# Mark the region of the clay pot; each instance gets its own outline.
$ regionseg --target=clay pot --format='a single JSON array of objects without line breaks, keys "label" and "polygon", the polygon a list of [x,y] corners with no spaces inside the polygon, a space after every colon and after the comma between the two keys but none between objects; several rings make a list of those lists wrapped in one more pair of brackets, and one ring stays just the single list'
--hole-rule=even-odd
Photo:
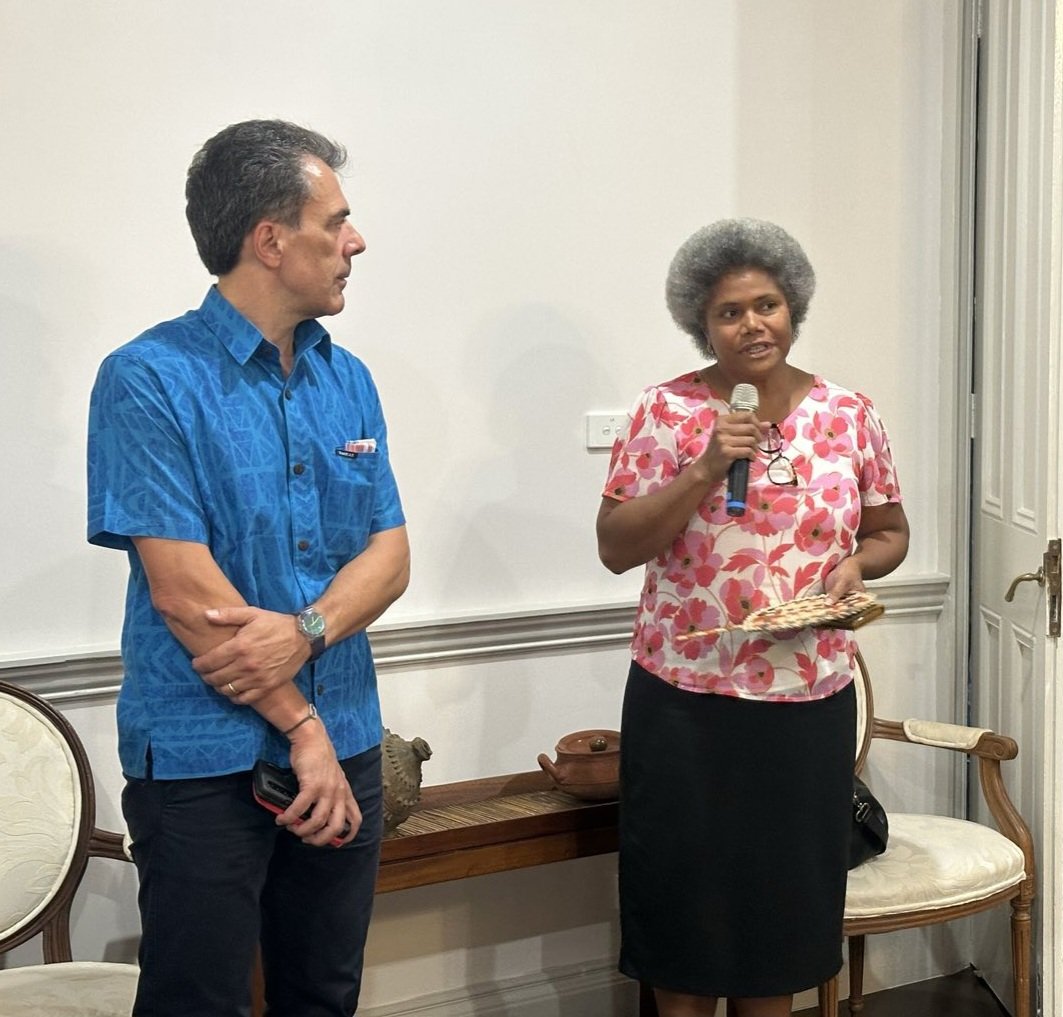
[{"label": "clay pot", "polygon": [[537,762],[550,777],[558,789],[578,798],[590,800],[608,800],[617,798],[619,785],[619,731],[595,729],[576,732],[563,736],[556,746],[556,761],[552,762],[546,754],[539,754]]}]

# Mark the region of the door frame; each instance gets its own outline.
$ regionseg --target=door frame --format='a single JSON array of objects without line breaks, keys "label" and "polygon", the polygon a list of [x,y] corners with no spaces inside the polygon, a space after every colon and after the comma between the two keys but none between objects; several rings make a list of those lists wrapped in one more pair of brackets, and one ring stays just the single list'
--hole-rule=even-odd
[{"label": "door frame", "polygon": [[[978,216],[986,212],[978,206],[978,74],[984,9],[995,0],[962,0],[959,16],[962,20],[958,86],[957,192],[953,206],[956,259],[953,281],[957,300],[955,330],[957,345],[954,368],[956,408],[953,424],[961,437],[954,454],[954,490],[964,493],[965,507],[955,515],[958,527],[952,565],[955,579],[956,700],[967,713],[971,705],[970,670],[973,567],[973,469],[971,457],[975,415],[973,406],[977,277],[976,247]],[[1044,737],[1040,747],[1046,780],[1040,842],[1036,845],[1041,924],[1035,931],[1033,978],[1035,1013],[1047,1017],[1063,1017],[1063,972],[1057,971],[1057,945],[1063,945],[1063,751],[1058,735],[1063,731],[1063,697],[1058,684],[1063,677],[1058,643],[1046,650],[1043,679]],[[1046,311],[1045,333],[1048,341],[1049,392],[1060,393],[1063,334],[1063,117],[1063,0],[1025,0],[1031,21],[1054,22],[1054,59],[1049,62],[1052,79],[1044,82],[1051,95],[1053,113],[1044,144],[1051,146],[1051,166],[1044,183],[1051,220],[1048,246],[1050,289]],[[1063,526],[1063,476],[1059,457],[1063,454],[1063,406],[1057,401],[1044,425],[1057,433],[1043,467],[1058,482],[1047,485],[1045,513],[1050,536],[1060,536]],[[971,812],[971,781],[966,781],[966,814]],[[1033,562],[1018,567],[1035,569],[1039,563]]]}]

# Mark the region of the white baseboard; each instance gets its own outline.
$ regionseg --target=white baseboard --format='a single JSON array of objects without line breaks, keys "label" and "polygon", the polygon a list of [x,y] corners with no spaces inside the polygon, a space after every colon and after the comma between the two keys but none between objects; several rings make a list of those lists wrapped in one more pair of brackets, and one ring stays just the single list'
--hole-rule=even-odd
[{"label": "white baseboard", "polygon": [[536,973],[525,977],[486,983],[420,996],[400,1003],[358,1008],[359,1017],[636,1017],[638,1010],[638,986],[616,970],[615,963],[597,965],[578,965]]},{"label": "white baseboard", "polygon": [[[575,965],[517,978],[424,995],[398,1003],[358,1009],[358,1017],[638,1017],[638,985],[615,970],[615,963],[604,962],[600,965]],[[818,1005],[818,991],[811,989],[794,996],[794,1011]],[[847,995],[847,986],[843,984],[839,987],[843,998]],[[726,1005],[721,1001],[717,1012],[722,1014]]]},{"label": "white baseboard", "polygon": [[[577,965],[566,968],[558,968],[500,982],[485,982],[380,1006],[358,1006],[358,1017],[637,1017],[639,1010],[639,986],[618,971],[613,963],[599,966]],[[820,999],[813,987],[794,997],[794,1011],[815,1006]],[[725,1004],[721,1002],[717,1013],[724,1013]],[[842,984],[843,998],[848,994]]]}]

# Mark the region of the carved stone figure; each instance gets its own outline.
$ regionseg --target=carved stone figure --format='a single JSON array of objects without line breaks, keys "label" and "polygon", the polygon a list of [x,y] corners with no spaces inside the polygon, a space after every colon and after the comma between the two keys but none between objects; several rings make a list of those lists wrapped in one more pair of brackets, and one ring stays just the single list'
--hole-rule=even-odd
[{"label": "carved stone figure", "polygon": [[408,817],[420,799],[420,789],[422,778],[422,764],[431,757],[432,751],[427,742],[418,737],[409,741],[385,728],[385,734],[381,744],[382,754],[383,798],[383,827],[385,835],[393,831]]}]

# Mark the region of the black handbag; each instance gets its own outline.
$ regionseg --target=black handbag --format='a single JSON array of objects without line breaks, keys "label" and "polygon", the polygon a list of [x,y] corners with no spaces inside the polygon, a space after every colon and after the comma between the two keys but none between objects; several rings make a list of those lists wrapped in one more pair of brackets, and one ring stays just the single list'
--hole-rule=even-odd
[{"label": "black handbag", "polygon": [[854,775],[852,806],[853,806],[848,868],[852,869],[885,851],[889,837],[888,819],[884,809],[865,783],[858,777]]}]

